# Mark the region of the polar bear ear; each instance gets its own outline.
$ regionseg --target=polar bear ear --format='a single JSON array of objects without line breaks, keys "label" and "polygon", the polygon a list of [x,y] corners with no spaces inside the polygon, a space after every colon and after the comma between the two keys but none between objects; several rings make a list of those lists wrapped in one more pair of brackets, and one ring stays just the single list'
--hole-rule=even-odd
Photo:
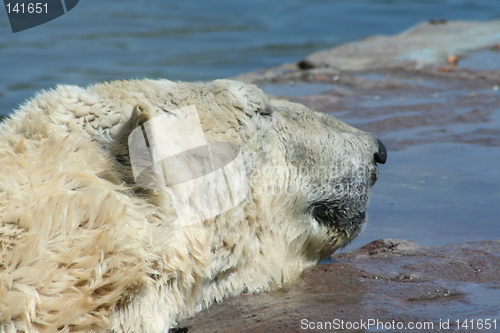
[{"label": "polar bear ear", "polygon": [[121,182],[124,182],[131,186],[135,185],[130,159],[128,144],[128,139],[132,131],[144,123],[151,119],[148,109],[144,106],[137,104],[133,109],[129,119],[119,130],[113,137],[113,140],[109,148],[109,151],[115,161],[115,167]]},{"label": "polar bear ear", "polygon": [[115,153],[119,153],[128,154],[128,138],[132,131],[144,123],[151,119],[151,117],[146,107],[139,104],[134,106],[129,119],[120,129],[114,137],[114,148]]}]

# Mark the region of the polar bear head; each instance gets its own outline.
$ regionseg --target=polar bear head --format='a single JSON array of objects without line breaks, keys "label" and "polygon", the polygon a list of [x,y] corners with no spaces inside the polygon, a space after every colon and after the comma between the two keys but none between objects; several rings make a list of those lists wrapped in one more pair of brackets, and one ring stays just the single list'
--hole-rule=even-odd
[{"label": "polar bear head", "polygon": [[[214,143],[231,143],[238,146],[243,160],[242,165],[249,185],[243,200],[226,212],[194,225],[210,232],[211,270],[219,277],[230,273],[231,277],[258,272],[252,281],[260,281],[253,287],[248,286],[253,282],[244,282],[245,289],[258,290],[262,288],[262,279],[276,286],[292,281],[303,268],[313,265],[348,243],[359,234],[365,223],[369,193],[378,176],[378,164],[385,163],[387,153],[382,143],[371,134],[354,128],[326,114],[312,111],[302,105],[268,97],[255,86],[227,80],[220,80],[205,84],[175,83],[155,83],[166,85],[146,88],[160,96],[157,102],[137,100],[142,106],[134,111],[129,119],[114,136],[114,148],[110,149],[120,163],[117,173],[142,196],[159,207],[172,207],[172,193],[166,194],[162,189],[146,190],[134,182],[129,153],[131,132],[146,122],[153,123],[169,110],[195,105],[205,140],[211,143],[214,158]],[[207,203],[214,195],[201,190],[191,196],[202,196]],[[195,131],[191,128],[184,134],[192,140]],[[165,133],[157,129],[156,135],[165,137]],[[192,226],[183,231],[195,230]]]},{"label": "polar bear head", "polygon": [[[0,319],[6,329],[34,330],[57,329],[61,331],[99,329],[158,332],[207,306],[228,296],[277,288],[296,280],[303,270],[342,247],[359,234],[365,223],[369,193],[378,176],[377,163],[386,163],[386,148],[371,134],[354,128],[328,115],[312,111],[302,105],[268,97],[257,87],[234,81],[220,80],[208,83],[178,83],[165,80],[107,82],[84,89],[67,85],[42,94],[26,104],[2,126],[0,171],[11,176],[0,183],[0,233],[11,235],[4,240],[0,275],[5,282],[0,288]],[[187,202],[188,214],[215,200],[219,206],[230,200],[230,205],[203,219],[186,223],[186,216],[179,205]],[[171,160],[155,158],[170,141],[173,134],[182,141],[199,143],[173,154],[185,164]],[[220,176],[218,182],[206,182],[202,188],[193,183],[184,197],[176,197],[176,187],[194,179],[207,179],[208,174]],[[133,172],[154,169],[156,160],[167,161],[148,179],[157,181],[155,187]],[[194,105],[198,124],[183,125],[182,119],[195,115],[177,112]],[[165,114],[176,121],[176,125],[157,125]],[[231,187],[235,178],[246,186]],[[196,164],[196,172],[186,172]],[[233,169],[225,168],[232,161]],[[31,278],[23,275],[28,270]]]}]

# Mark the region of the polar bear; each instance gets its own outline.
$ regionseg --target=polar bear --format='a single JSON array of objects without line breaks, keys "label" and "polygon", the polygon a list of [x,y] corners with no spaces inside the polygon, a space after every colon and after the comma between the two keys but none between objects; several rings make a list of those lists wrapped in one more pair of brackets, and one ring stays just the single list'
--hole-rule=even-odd
[{"label": "polar bear", "polygon": [[[358,234],[364,225],[369,192],[378,177],[377,163],[385,163],[386,150],[372,134],[353,128],[330,116],[312,111],[302,105],[268,97],[257,87],[234,81],[220,80],[207,83],[186,83],[163,80],[133,80],[96,84],[85,89],[75,86],[59,86],[54,90],[40,93],[22,107],[0,126],[0,239],[1,247],[0,332],[165,332],[177,322],[229,296],[275,289],[296,281],[302,271],[344,246]],[[242,170],[248,183],[241,201],[219,214],[191,224],[180,224],[176,207],[167,186],[152,188],[137,185],[131,160],[129,141],[132,132],[146,123],[189,105],[195,105],[205,142],[224,142],[238,147]],[[195,134],[186,131],[186,139]],[[174,129],[164,128],[166,134]]]}]

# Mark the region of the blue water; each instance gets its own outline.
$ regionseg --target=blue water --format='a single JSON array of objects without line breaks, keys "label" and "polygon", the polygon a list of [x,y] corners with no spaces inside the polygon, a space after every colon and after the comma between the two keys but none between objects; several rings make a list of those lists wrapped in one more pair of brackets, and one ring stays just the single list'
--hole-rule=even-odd
[{"label": "blue water", "polygon": [[46,89],[62,83],[85,85],[105,80],[136,78],[166,78],[174,80],[206,80],[237,75],[245,72],[296,61],[315,51],[376,34],[395,34],[421,21],[434,18],[480,20],[500,19],[500,1],[496,0],[329,0],[262,0],[250,1],[216,0],[167,1],[163,0],[140,1],[82,0],[73,10],[63,16],[43,25],[14,34],[11,32],[4,6],[0,10],[0,115],[7,114],[20,103],[40,89]]}]

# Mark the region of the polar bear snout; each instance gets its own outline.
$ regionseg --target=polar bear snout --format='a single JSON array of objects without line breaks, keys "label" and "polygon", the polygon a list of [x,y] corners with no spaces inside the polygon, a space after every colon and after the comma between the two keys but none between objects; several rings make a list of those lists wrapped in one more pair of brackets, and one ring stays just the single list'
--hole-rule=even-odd
[{"label": "polar bear snout", "polygon": [[[387,151],[383,143],[378,139],[376,139],[378,145],[378,149],[374,154],[374,158],[375,164],[385,164],[387,160]],[[379,175],[378,171],[378,167],[376,167],[370,177],[370,187],[374,186],[377,180]]]},{"label": "polar bear snout", "polygon": [[385,164],[387,159],[387,151],[383,143],[378,139],[377,138],[378,146],[378,153],[377,151],[374,155],[375,162],[381,164]]}]

